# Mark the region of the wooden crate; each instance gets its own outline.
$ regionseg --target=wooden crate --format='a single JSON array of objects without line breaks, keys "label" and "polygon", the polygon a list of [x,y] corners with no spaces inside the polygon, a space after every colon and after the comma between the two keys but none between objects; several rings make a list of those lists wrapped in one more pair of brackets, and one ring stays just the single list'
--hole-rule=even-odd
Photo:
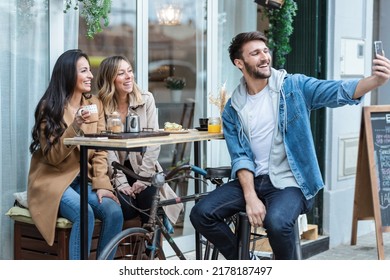
[{"label": "wooden crate", "polygon": [[[71,228],[56,228],[54,246],[49,246],[40,233],[34,224],[17,221],[15,219],[14,224],[14,260],[65,260],[69,259],[69,241]],[[90,260],[96,259],[96,252],[100,230],[100,221],[96,221],[95,225],[91,247]],[[140,226],[139,218],[134,220],[126,221],[124,228],[131,227]],[[116,258],[120,258],[118,250]]]},{"label": "wooden crate", "polygon": [[255,249],[253,250],[257,251],[268,252],[272,252],[272,249],[269,243],[268,237],[267,239],[266,237],[255,241]]},{"label": "wooden crate", "polygon": [[318,239],[318,225],[310,224],[308,224],[308,226],[307,230],[302,233],[301,238],[307,240],[314,240]]},{"label": "wooden crate", "polygon": [[[65,260],[69,259],[69,241],[71,228],[56,228],[54,246],[49,246],[40,233],[34,224],[32,224],[15,221],[14,224],[14,260]],[[91,249],[90,259],[96,259],[96,252],[98,236],[100,229],[100,222],[96,222]]]}]

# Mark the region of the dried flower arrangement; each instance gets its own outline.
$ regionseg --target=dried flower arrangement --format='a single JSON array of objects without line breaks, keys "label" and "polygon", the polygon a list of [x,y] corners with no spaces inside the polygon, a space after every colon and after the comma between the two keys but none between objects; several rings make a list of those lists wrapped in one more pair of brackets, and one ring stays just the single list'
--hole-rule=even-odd
[{"label": "dried flower arrangement", "polygon": [[209,103],[215,105],[219,110],[221,116],[227,102],[230,97],[231,96],[227,94],[226,87],[226,81],[221,87],[219,91],[219,93],[217,97],[215,97],[211,94],[209,94]]}]

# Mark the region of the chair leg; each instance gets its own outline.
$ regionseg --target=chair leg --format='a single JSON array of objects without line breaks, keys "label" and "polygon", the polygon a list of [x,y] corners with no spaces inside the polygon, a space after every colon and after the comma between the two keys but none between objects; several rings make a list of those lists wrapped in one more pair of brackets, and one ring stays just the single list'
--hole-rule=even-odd
[{"label": "chair leg", "polygon": [[[244,212],[240,212],[238,215],[236,232],[238,240],[238,260],[249,260],[250,233],[251,228],[247,214]],[[303,259],[302,255],[302,251],[300,239],[298,220],[296,220],[294,225],[294,229],[295,244],[294,248],[296,260],[301,260]]]},{"label": "chair leg", "polygon": [[296,220],[295,223],[294,227],[295,243],[295,249],[296,259],[298,260],[302,260],[302,251],[300,239],[299,229],[298,220]]},{"label": "chair leg", "polygon": [[249,260],[249,253],[250,233],[250,229],[251,229],[248,217],[246,213],[242,212],[238,213],[238,219],[237,223],[238,223],[236,231],[237,236],[238,240],[238,259],[241,260]]}]

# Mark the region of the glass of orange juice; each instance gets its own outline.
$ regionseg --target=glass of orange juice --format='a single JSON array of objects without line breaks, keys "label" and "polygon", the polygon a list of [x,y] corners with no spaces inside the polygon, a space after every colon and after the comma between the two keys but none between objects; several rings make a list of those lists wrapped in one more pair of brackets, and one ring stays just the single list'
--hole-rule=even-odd
[{"label": "glass of orange juice", "polygon": [[210,117],[208,121],[208,132],[211,133],[220,133],[221,131],[221,118],[219,117]]}]

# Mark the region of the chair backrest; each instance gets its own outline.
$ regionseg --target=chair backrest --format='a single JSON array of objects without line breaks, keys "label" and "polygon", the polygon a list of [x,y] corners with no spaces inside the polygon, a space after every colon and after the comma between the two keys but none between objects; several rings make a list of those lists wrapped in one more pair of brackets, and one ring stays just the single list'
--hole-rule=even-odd
[{"label": "chair backrest", "polygon": [[[192,128],[193,124],[193,119],[195,103],[184,103],[183,105],[183,109],[180,122],[183,128]],[[186,155],[190,154],[191,143],[184,142],[186,143],[179,143],[175,145],[175,151],[172,160],[172,166],[174,166],[179,162],[184,160]]]}]

